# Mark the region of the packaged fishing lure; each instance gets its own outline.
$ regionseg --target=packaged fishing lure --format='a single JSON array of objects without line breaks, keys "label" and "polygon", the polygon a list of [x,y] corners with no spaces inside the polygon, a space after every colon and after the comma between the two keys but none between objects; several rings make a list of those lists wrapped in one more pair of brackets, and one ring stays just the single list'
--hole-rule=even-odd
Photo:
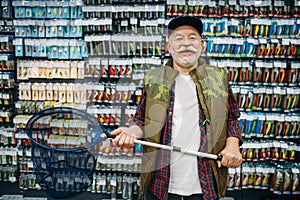
[{"label": "packaged fishing lure", "polygon": [[297,167],[299,168],[295,167],[291,169],[292,175],[291,173],[292,177],[292,183],[291,194],[300,194],[300,185],[299,180],[300,178],[299,167]]}]

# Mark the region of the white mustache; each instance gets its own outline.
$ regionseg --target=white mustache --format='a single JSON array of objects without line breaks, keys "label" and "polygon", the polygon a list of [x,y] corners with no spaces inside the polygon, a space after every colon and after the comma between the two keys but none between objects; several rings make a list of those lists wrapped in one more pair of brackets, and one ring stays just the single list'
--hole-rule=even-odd
[{"label": "white mustache", "polygon": [[189,46],[187,47],[182,47],[177,50],[174,50],[178,53],[185,52],[186,51],[190,51],[196,53],[197,51],[197,49],[193,48],[195,47]]}]

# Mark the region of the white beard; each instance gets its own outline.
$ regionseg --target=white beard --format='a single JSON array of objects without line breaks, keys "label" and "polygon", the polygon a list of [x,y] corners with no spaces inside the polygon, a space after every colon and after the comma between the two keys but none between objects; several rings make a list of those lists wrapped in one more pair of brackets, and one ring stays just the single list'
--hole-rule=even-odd
[{"label": "white beard", "polygon": [[[189,46],[190,47],[185,48],[181,48],[177,50],[174,50],[177,52],[174,54],[173,55],[171,50],[171,53],[174,61],[180,65],[181,67],[188,68],[196,64],[198,60],[199,56],[200,58],[201,53],[200,51],[194,48]],[[180,56],[179,53],[185,50],[189,50],[194,52],[195,54],[193,56],[185,57]]]},{"label": "white beard", "polygon": [[196,54],[192,56],[187,58],[185,57],[183,57],[179,55],[173,55],[173,60],[179,64],[179,65],[183,67],[188,68],[196,64],[199,57],[200,57],[200,53],[197,52]]}]

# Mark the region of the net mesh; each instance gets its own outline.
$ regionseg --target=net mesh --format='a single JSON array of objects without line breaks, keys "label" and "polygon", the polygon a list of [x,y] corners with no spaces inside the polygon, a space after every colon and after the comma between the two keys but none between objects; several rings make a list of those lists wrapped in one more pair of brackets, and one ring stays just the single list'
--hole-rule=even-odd
[{"label": "net mesh", "polygon": [[62,198],[75,195],[85,191],[92,183],[94,170],[96,163],[94,156],[95,149],[97,145],[102,139],[106,139],[106,135],[104,134],[104,130],[98,120],[91,115],[83,111],[72,108],[61,107],[44,110],[33,116],[28,122],[26,128],[26,132],[32,143],[32,159],[38,182],[43,190],[50,196],[56,198]]}]

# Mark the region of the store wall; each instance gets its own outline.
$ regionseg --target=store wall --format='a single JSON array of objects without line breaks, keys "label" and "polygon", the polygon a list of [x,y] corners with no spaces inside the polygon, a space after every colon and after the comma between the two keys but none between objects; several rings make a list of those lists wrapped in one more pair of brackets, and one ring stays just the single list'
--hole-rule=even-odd
[{"label": "store wall", "polygon": [[[239,122],[244,141],[241,149],[244,160],[243,165],[235,169],[229,169],[227,195],[238,199],[288,199],[299,198],[300,191],[299,154],[300,117],[299,113],[300,47],[300,0],[290,1],[268,0],[261,1],[247,0],[170,0],[166,1],[154,0],[119,1],[115,0],[55,1],[19,1],[1,0],[0,5],[0,155],[0,195],[9,194],[22,194],[26,196],[43,196],[36,173],[31,150],[31,143],[25,132],[26,123],[31,116],[41,110],[56,106],[69,106],[85,110],[97,117],[108,131],[129,124],[141,95],[144,73],[165,63],[170,57],[165,46],[167,40],[166,26],[172,18],[184,14],[201,18],[203,22],[203,36],[206,46],[206,53],[202,56],[212,65],[225,68],[229,76],[229,80],[241,112]],[[110,148],[101,149],[100,144],[95,148],[97,152],[95,171],[91,185],[84,194],[92,199],[101,198],[110,198],[115,193],[119,199],[136,198],[139,180],[139,170],[141,158],[141,145],[136,145],[134,149]]]}]

